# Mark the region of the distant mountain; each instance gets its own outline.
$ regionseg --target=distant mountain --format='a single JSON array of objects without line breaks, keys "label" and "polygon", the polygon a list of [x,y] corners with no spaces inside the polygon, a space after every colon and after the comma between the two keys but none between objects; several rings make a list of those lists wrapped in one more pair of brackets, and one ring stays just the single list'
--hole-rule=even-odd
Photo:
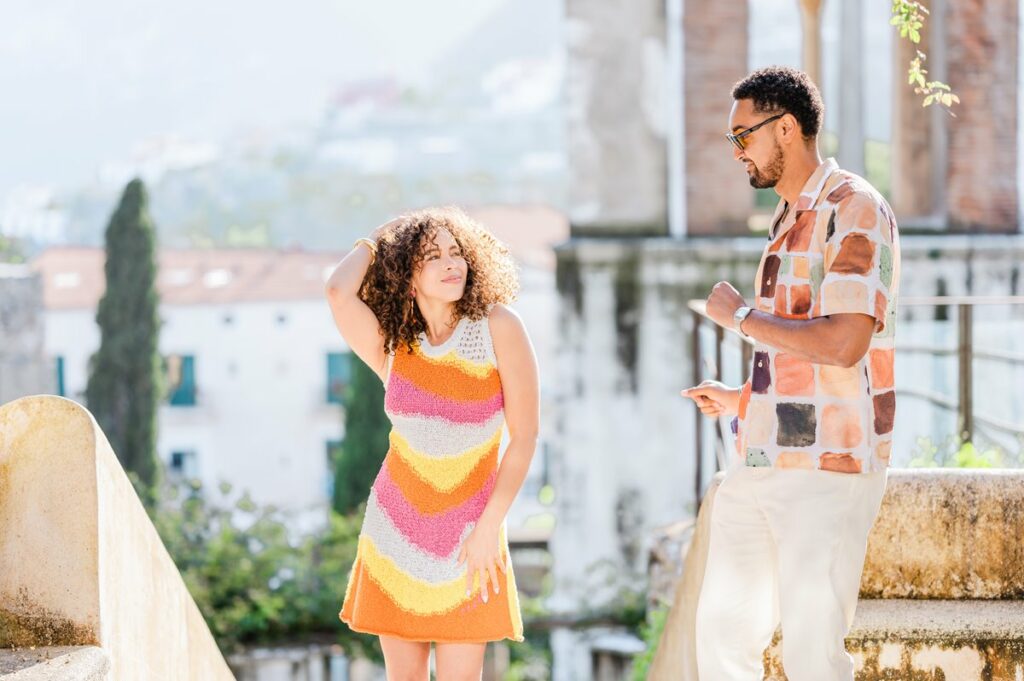
[{"label": "distant mountain", "polygon": [[269,127],[251,135],[232,135],[197,157],[196,145],[177,139],[149,145],[119,163],[99,181],[60,194],[54,202],[64,226],[62,238],[39,238],[35,248],[54,243],[101,244],[104,229],[123,182],[140,173],[150,189],[152,210],[162,247],[188,248],[220,246],[339,248],[385,219],[410,208],[434,204],[563,206],[565,195],[564,123],[560,104],[562,37],[561,3],[550,0],[508,0],[471,28],[446,41],[452,47],[428,63],[431,77],[418,85],[404,84],[396,75],[364,78],[326,91],[326,109],[320,120],[282,128]]}]

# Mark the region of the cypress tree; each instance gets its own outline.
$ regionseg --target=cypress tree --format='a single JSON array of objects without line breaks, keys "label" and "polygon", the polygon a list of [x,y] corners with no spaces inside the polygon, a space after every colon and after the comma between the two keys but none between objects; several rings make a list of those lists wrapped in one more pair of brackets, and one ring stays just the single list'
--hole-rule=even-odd
[{"label": "cypress tree", "polygon": [[158,346],[159,331],[158,298],[155,286],[157,271],[155,248],[155,231],[148,209],[147,193],[141,180],[135,179],[128,184],[108,224],[105,235],[106,257],[105,270],[106,290],[99,304],[96,319],[101,335],[100,349],[90,358],[86,402],[108,439],[119,460],[132,479],[140,496],[147,505],[153,503],[159,475],[156,451],[157,411],[161,395],[162,369]]},{"label": "cypress tree", "polygon": [[345,437],[335,459],[334,493],[333,506],[338,513],[348,514],[368,499],[371,486],[387,452],[389,445],[388,437],[391,425],[384,409],[384,390],[379,376],[352,353],[350,360],[352,364],[351,379],[345,394]]}]

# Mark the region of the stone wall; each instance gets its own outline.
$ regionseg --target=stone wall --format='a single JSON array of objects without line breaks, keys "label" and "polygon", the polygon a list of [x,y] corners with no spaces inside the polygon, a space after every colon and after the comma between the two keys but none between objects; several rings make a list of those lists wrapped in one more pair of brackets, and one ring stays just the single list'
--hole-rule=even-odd
[{"label": "stone wall", "polygon": [[638,0],[629,3],[594,0],[566,0],[568,54],[567,91],[567,128],[570,163],[570,220],[576,233],[615,235],[634,233],[654,235],[667,233],[666,134],[667,63],[664,0]]},{"label": "stone wall", "polygon": [[25,395],[53,392],[56,387],[51,363],[44,355],[44,323],[43,316],[42,283],[27,265],[0,264],[0,404]]}]

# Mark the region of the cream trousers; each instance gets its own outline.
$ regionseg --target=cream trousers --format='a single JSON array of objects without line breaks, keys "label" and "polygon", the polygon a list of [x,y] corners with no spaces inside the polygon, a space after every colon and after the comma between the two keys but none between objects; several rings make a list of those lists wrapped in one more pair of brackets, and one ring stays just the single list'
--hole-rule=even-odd
[{"label": "cream trousers", "polygon": [[886,471],[857,475],[814,470],[737,467],[728,473],[714,497],[707,562],[697,610],[696,633],[698,670],[700,681],[755,681],[763,678],[763,653],[780,623],[783,634],[783,665],[789,681],[853,681],[853,660],[845,650],[844,639],[853,621],[869,531],[877,514],[885,488]]}]

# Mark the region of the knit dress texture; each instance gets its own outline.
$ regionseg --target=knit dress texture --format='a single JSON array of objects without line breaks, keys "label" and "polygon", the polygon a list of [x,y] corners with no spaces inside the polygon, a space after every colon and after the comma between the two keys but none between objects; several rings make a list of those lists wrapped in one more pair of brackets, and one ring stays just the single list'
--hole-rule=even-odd
[{"label": "knit dress texture", "polygon": [[423,337],[411,348],[400,348],[389,357],[384,408],[392,424],[389,450],[372,487],[340,616],[352,630],[410,640],[449,643],[484,642],[509,638],[520,642],[524,634],[504,523],[499,538],[505,573],[499,571],[500,593],[488,589],[488,603],[482,601],[477,579],[467,596],[466,565],[457,562],[463,544],[483,512],[495,484],[504,425],[503,392],[486,317],[480,320],[460,319],[448,340],[434,347]]}]

